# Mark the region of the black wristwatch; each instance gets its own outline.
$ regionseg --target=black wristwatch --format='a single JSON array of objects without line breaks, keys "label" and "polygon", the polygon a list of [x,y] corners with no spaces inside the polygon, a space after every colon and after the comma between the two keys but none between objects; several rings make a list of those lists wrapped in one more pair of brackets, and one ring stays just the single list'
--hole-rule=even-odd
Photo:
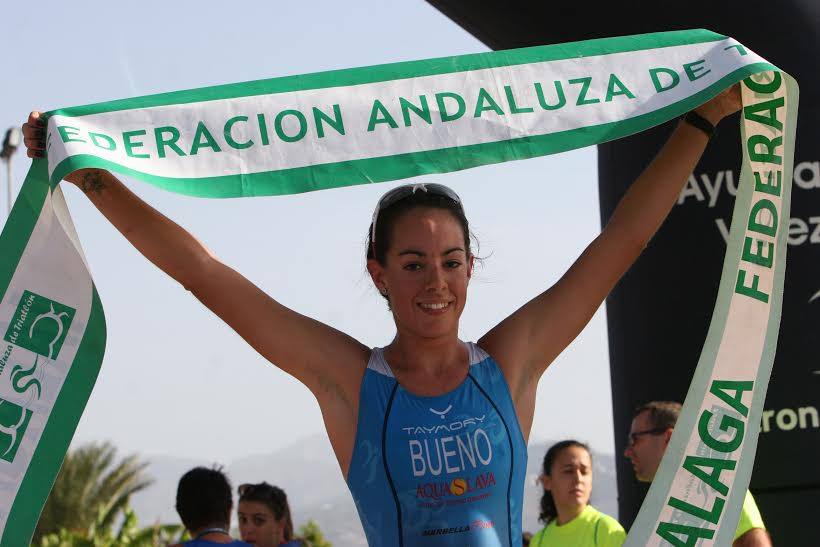
[{"label": "black wristwatch", "polygon": [[710,121],[693,110],[689,112],[684,116],[682,118],[683,121],[696,128],[704,132],[710,140],[715,133],[716,128]]}]

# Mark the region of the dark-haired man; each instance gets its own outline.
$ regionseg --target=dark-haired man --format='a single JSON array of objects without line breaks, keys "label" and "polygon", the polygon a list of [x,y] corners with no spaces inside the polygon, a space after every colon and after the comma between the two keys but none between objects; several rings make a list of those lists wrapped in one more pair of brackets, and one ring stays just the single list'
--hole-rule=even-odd
[{"label": "dark-haired man", "polygon": [[193,539],[180,545],[187,547],[209,547],[215,545],[227,545],[238,547],[251,545],[232,538],[229,532],[232,509],[232,489],[229,481],[220,468],[195,467],[183,475],[179,481],[176,498],[176,508],[181,520]]},{"label": "dark-haired man", "polygon": [[[640,482],[649,482],[653,480],[672,435],[673,430],[680,414],[681,407],[680,403],[669,401],[652,401],[635,410],[624,455],[631,460],[636,477]],[[756,504],[751,494],[747,492],[732,547],[771,547],[771,542]]]}]

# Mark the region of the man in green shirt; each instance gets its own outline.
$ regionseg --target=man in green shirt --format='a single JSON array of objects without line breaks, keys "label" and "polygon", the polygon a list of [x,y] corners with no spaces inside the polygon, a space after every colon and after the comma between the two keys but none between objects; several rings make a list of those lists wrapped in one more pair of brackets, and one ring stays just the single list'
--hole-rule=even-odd
[{"label": "man in green shirt", "polygon": [[[662,401],[652,401],[638,408],[634,414],[624,455],[631,460],[636,477],[640,482],[649,482],[653,480],[672,435],[673,430],[680,413],[681,406],[678,402]],[[752,495],[747,491],[733,543],[733,547],[771,547],[771,541]]]}]

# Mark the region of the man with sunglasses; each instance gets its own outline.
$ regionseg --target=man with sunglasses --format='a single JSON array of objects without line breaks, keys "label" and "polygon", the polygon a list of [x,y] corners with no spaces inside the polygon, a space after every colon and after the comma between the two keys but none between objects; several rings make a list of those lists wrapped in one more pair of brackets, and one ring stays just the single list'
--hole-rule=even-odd
[{"label": "man with sunglasses", "polygon": [[[669,401],[653,401],[640,406],[634,413],[624,453],[625,457],[631,460],[636,477],[640,482],[649,482],[653,480],[671,438],[674,427],[680,414],[681,407],[680,403]],[[771,547],[771,542],[756,504],[751,494],[747,492],[732,547]]]}]

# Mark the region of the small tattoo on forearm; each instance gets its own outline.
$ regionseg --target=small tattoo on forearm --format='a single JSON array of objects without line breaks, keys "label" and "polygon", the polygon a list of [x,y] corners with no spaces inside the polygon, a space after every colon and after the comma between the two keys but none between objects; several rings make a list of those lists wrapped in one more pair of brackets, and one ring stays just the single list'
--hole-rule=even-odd
[{"label": "small tattoo on forearm", "polygon": [[105,185],[99,172],[96,171],[92,171],[83,175],[80,187],[84,193],[94,192],[100,194],[105,187]]}]

